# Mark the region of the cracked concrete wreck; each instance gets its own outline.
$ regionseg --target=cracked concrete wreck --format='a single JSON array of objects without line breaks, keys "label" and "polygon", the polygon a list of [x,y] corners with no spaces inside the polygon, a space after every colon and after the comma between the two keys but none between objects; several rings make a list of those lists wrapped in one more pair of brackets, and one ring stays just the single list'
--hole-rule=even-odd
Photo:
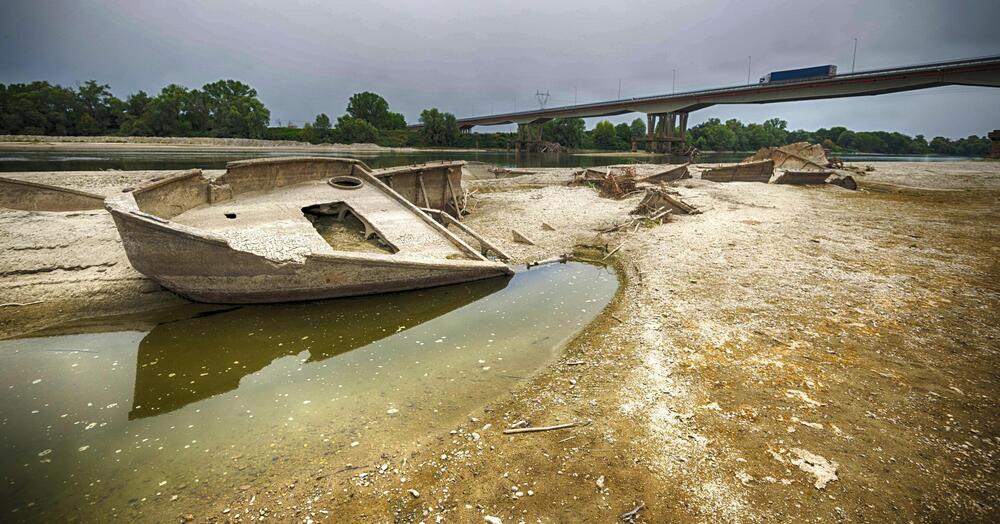
[{"label": "cracked concrete wreck", "polygon": [[[197,169],[179,173],[109,198],[105,201],[119,232],[129,261],[138,271],[180,295],[200,302],[251,303],[305,300],[404,291],[513,274],[506,264],[485,257],[491,250],[473,230],[460,228],[463,234],[482,244],[484,252],[478,251],[383,182],[358,160],[304,157],[231,162],[225,175],[210,180]],[[438,174],[439,197],[431,201],[420,168],[387,171],[427,205],[460,215],[461,207],[449,175],[462,172],[450,164],[431,166]]]}]

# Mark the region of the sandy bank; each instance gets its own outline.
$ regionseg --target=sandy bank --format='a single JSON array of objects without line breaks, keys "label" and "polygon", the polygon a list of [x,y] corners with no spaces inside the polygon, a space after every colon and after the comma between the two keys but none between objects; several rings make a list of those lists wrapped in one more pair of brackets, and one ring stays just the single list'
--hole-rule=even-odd
[{"label": "sandy bank", "polygon": [[0,151],[47,150],[75,150],[141,151],[242,152],[262,151],[262,149],[286,152],[340,152],[347,153],[396,152],[423,152],[430,151],[453,152],[480,152],[485,150],[477,149],[417,148],[407,147],[386,147],[369,143],[343,144],[311,144],[306,142],[229,138],[185,137],[124,137],[114,136],[88,137],[16,135],[0,135]]}]

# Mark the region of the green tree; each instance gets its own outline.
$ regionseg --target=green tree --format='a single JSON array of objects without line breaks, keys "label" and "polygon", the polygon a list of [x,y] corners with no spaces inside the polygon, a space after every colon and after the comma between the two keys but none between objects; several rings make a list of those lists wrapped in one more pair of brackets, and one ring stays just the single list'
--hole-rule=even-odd
[{"label": "green tree", "polygon": [[188,88],[175,84],[170,84],[162,89],[160,93],[148,104],[142,116],[143,124],[154,136],[187,136],[190,131],[190,123],[186,122],[184,118],[185,106],[188,95]]},{"label": "green tree", "polygon": [[400,114],[390,112],[388,102],[378,94],[366,91],[351,96],[346,110],[349,116],[367,121],[378,129],[402,129],[406,126],[404,117]]},{"label": "green tree", "polygon": [[206,102],[209,113],[209,129],[214,136],[230,137],[259,138],[263,136],[265,130],[270,120],[270,113],[258,99],[256,90],[241,82],[234,80],[221,80],[203,86],[203,92],[207,98]]},{"label": "green tree", "polygon": [[321,113],[316,116],[313,125],[314,128],[320,130],[329,130],[331,127],[331,121],[328,115]]},{"label": "green tree", "polygon": [[616,149],[629,149],[631,144],[632,132],[630,125],[626,123],[622,123],[615,126],[616,136],[617,138],[615,146]]},{"label": "green tree", "polygon": [[632,121],[630,125],[631,135],[633,138],[644,137],[647,133],[646,124],[641,118],[637,118]]},{"label": "green tree", "polygon": [[338,122],[335,129],[337,137],[346,143],[373,143],[377,141],[379,133],[377,128],[366,120],[346,115],[338,118]]},{"label": "green tree", "polygon": [[583,119],[577,118],[556,118],[542,124],[542,136],[544,140],[551,142],[555,142],[565,147],[572,148],[579,148],[583,140],[585,129],[585,123]]},{"label": "green tree", "polygon": [[317,143],[319,139],[317,131],[314,126],[307,122],[304,125],[299,135],[299,139],[302,141],[312,143]]},{"label": "green tree", "polygon": [[77,131],[82,134],[89,135],[103,134],[118,127],[121,119],[121,102],[111,93],[109,84],[99,84],[93,80],[89,80],[78,87],[76,97],[78,104],[79,116],[77,122]]},{"label": "green tree", "polygon": [[460,133],[455,116],[451,113],[441,112],[436,108],[432,108],[421,111],[420,120],[422,125],[421,130],[421,136],[425,144],[439,146],[452,146],[457,144]]},{"label": "green tree", "polygon": [[610,121],[605,120],[598,123],[595,127],[593,133],[594,147],[601,149],[614,149],[616,145],[617,135],[615,127]]}]

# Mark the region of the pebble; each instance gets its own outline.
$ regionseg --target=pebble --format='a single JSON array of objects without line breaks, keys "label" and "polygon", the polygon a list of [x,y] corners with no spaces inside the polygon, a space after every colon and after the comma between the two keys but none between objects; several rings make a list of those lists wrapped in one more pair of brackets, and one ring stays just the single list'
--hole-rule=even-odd
[{"label": "pebble", "polygon": [[605,485],[605,478],[602,474],[596,481],[596,484],[599,489],[604,489]]},{"label": "pebble", "polygon": [[350,445],[350,447],[355,447],[359,445],[359,442],[357,441],[353,441]]},{"label": "pebble", "polygon": [[392,409],[387,410],[387,414],[392,415],[399,413],[399,410],[395,408],[390,408]]},{"label": "pebble", "polygon": [[414,498],[418,498],[420,495],[419,491],[418,491],[414,489],[409,489],[408,491],[410,495],[414,497]]},{"label": "pebble", "polygon": [[500,518],[493,516],[488,515],[484,516],[484,521],[490,524],[503,524],[502,520]]}]

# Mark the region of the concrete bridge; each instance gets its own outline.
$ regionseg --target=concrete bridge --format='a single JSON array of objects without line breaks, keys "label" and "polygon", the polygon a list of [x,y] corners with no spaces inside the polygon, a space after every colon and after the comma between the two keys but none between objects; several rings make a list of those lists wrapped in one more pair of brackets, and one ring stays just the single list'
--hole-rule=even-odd
[{"label": "concrete bridge", "polygon": [[951,85],[1000,87],[1000,55],[865,71],[803,80],[745,85],[625,99],[458,119],[458,126],[467,133],[474,126],[518,124],[517,149],[534,150],[541,142],[541,124],[554,118],[599,117],[638,112],[647,114],[647,136],[638,142],[644,142],[649,152],[676,152],[684,149],[689,112],[719,104],[756,104],[875,95]]}]

